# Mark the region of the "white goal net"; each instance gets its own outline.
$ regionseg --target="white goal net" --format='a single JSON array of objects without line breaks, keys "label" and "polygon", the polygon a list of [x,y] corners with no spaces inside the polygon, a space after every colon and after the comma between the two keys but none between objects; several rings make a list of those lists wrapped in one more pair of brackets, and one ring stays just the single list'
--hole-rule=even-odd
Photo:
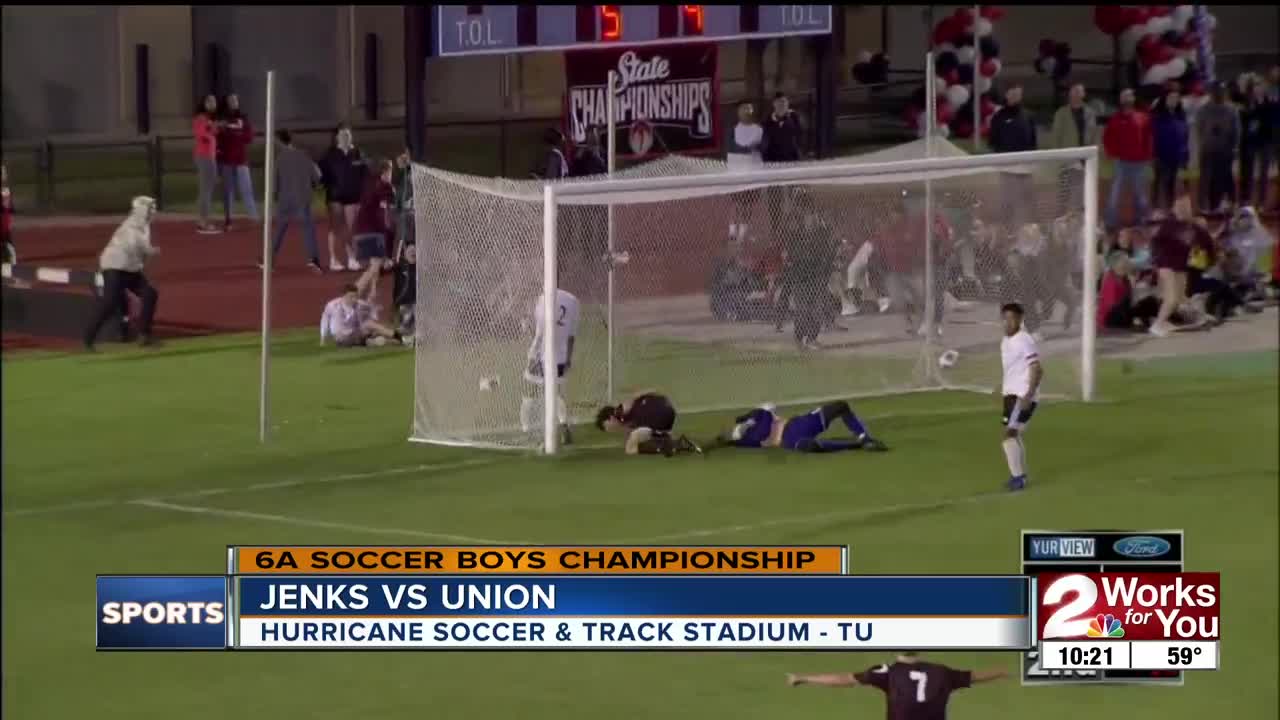
[{"label": "white goal net", "polygon": [[[1066,397],[1089,396],[1092,378],[1092,278],[1096,205],[1096,158],[1091,148],[973,157],[937,138],[927,159],[922,141],[855,158],[772,167],[750,173],[729,173],[723,162],[671,157],[602,178],[585,178],[550,184],[474,177],[414,166],[418,275],[414,440],[475,446],[554,449],[553,413],[543,413],[541,385],[525,379],[531,362],[542,359],[542,347],[533,347],[533,310],[542,297],[547,271],[580,301],[580,316],[570,365],[557,389],[572,423],[590,421],[596,408],[643,388],[660,388],[685,413],[950,388],[993,392],[1000,380],[1000,304],[1023,304],[1028,328],[1038,335],[1046,375],[1043,393]],[[537,404],[536,423],[521,414],[530,397]],[[555,206],[555,223],[544,228],[545,203]]]}]

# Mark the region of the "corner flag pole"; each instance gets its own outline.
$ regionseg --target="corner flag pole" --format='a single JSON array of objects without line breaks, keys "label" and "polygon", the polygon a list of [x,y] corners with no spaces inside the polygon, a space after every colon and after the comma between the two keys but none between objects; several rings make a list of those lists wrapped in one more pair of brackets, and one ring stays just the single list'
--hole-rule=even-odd
[{"label": "corner flag pole", "polygon": [[[615,220],[613,203],[607,205],[607,239],[608,265],[606,311],[607,333],[607,397],[611,403],[615,400],[614,353],[615,330],[614,325],[615,287],[615,265],[614,261],[615,245]],[[610,70],[607,76],[606,103],[607,131],[607,171],[610,178],[614,175],[616,167],[616,93],[617,72]]]},{"label": "corner flag pole", "polygon": [[266,107],[265,126],[266,140],[264,174],[262,257],[262,308],[261,331],[259,432],[260,442],[264,444],[268,441],[269,429],[269,380],[270,360],[271,276],[273,265],[273,254],[271,244],[271,232],[273,207],[275,150],[274,133],[275,129],[274,106],[274,71],[268,71],[266,79]]}]

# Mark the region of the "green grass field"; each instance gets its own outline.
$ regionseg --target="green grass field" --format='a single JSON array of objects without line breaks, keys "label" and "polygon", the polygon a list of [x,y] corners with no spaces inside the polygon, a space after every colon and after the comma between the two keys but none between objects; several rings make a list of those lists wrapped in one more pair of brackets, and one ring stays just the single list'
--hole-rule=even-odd
[{"label": "green grass field", "polygon": [[[1020,528],[1185,528],[1189,569],[1222,571],[1226,628],[1220,672],[1191,674],[1183,688],[1022,688],[1013,680],[967,691],[953,700],[951,717],[987,720],[1128,717],[1261,719],[1277,716],[1277,369],[1276,352],[1100,365],[1100,404],[1057,403],[1041,408],[1028,439],[1033,486],[1023,494],[993,495],[1005,478],[994,397],[961,393],[932,393],[861,400],[855,407],[896,451],[881,455],[809,456],[728,451],[705,458],[623,458],[617,450],[579,449],[554,459],[410,445],[412,353],[401,351],[342,352],[316,349],[312,331],[278,335],[274,362],[274,441],[265,449],[256,444],[257,339],[247,335],[176,342],[153,352],[113,351],[92,357],[51,353],[5,357],[3,392],[5,715],[12,718],[212,719],[230,712],[249,718],[635,718],[883,718],[878,692],[785,688],[784,672],[863,669],[883,654],[675,653],[98,654],[93,651],[93,576],[98,573],[220,573],[226,544],[449,543],[461,538],[548,543],[632,542],[848,544],[854,572],[932,573],[1017,572]],[[1015,654],[939,656],[964,666],[1019,668]],[[684,431],[705,438],[730,415],[684,416]],[[601,442],[591,429],[581,429],[580,444]]]}]

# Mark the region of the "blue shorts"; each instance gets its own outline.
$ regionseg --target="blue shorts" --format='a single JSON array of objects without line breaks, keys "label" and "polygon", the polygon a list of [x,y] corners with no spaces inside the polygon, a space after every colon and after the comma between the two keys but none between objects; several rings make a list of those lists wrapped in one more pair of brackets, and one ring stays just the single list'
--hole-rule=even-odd
[{"label": "blue shorts", "polygon": [[810,440],[817,438],[825,431],[826,427],[820,410],[816,410],[806,414],[793,417],[787,420],[781,438],[780,447],[791,450],[795,450]]}]

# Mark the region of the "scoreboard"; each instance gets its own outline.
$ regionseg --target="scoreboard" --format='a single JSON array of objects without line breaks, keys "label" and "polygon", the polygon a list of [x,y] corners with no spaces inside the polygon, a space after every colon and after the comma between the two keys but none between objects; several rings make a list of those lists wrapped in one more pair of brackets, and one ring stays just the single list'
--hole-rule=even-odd
[{"label": "scoreboard", "polygon": [[481,54],[510,53],[728,40],[828,34],[832,31],[833,18],[832,5],[558,5],[519,4],[505,5],[433,6],[433,54],[438,57]]}]

